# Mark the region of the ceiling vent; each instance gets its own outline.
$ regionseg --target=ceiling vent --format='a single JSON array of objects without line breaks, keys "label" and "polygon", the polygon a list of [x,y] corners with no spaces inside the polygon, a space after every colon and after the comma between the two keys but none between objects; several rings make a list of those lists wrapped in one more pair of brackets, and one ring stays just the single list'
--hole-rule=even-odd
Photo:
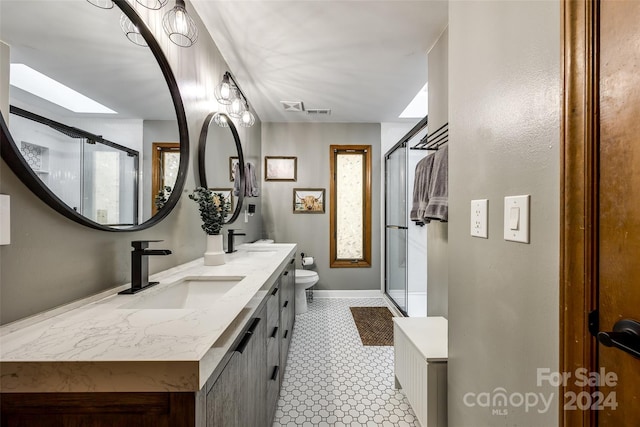
[{"label": "ceiling vent", "polygon": [[331,113],[331,109],[307,109],[307,114],[312,115],[330,115]]},{"label": "ceiling vent", "polygon": [[300,112],[304,111],[303,101],[280,101],[283,106],[284,110],[287,112]]}]

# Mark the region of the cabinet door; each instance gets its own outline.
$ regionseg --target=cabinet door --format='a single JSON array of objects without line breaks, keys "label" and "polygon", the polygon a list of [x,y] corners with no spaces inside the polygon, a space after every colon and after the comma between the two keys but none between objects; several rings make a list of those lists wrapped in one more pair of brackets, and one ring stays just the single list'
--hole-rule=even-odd
[{"label": "cabinet door", "polygon": [[266,330],[266,305],[256,316],[250,328],[250,338],[248,343],[242,354],[244,370],[244,374],[247,378],[246,388],[243,393],[244,399],[242,404],[245,420],[242,426],[260,427],[267,425],[266,395],[267,379],[267,368],[266,361],[267,357],[266,344],[267,337]]},{"label": "cabinet door", "polygon": [[237,352],[233,352],[231,358],[211,389],[207,395],[206,402],[207,410],[206,427],[225,427],[240,426],[244,425],[241,420],[241,406],[243,402],[241,392],[246,387],[243,383],[247,382],[243,371],[243,362],[242,355]]}]

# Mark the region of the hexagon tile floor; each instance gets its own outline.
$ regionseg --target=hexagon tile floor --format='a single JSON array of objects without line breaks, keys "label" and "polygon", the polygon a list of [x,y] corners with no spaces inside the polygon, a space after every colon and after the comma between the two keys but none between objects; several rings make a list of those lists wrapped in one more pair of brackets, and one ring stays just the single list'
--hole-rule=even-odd
[{"label": "hexagon tile floor", "polygon": [[297,315],[280,396],[273,427],[325,426],[419,426],[418,422],[404,394],[394,388],[394,368],[393,363],[394,351],[392,346],[362,346],[349,306],[386,306],[382,298],[314,298],[307,313]]}]

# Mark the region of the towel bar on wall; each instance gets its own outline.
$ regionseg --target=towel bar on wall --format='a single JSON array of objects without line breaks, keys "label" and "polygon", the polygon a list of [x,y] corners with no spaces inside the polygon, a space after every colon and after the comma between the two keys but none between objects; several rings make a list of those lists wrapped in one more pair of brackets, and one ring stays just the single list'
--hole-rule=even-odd
[{"label": "towel bar on wall", "polygon": [[416,150],[438,150],[439,147],[448,142],[448,123],[446,123],[433,132],[424,136],[421,140],[409,149]]}]

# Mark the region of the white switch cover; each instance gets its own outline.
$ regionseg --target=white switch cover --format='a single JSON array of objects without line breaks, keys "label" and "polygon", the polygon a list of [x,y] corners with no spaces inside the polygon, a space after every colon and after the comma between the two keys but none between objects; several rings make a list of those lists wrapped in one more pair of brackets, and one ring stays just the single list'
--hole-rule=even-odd
[{"label": "white switch cover", "polygon": [[0,245],[6,245],[10,244],[10,195],[0,195]]},{"label": "white switch cover", "polygon": [[471,222],[470,226],[471,236],[484,238],[488,238],[488,199],[482,199],[478,200],[471,200]]},{"label": "white switch cover", "polygon": [[530,195],[522,195],[520,196],[512,196],[504,198],[504,240],[526,243],[529,243],[529,215]]}]

